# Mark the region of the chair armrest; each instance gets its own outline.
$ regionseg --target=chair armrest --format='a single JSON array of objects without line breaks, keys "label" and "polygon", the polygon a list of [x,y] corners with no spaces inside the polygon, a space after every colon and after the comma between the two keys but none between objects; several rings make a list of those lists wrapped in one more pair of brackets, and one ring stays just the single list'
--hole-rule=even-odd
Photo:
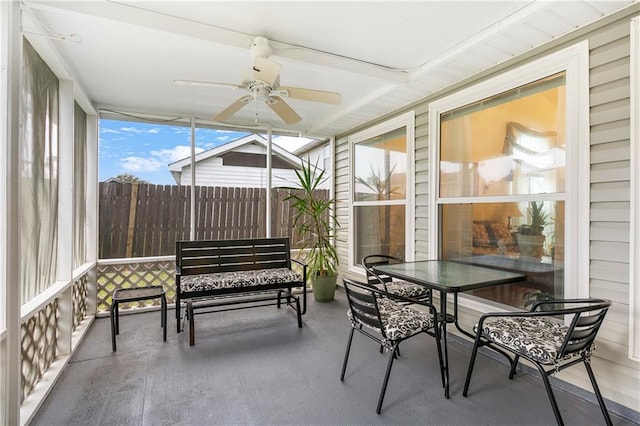
[{"label": "chair armrest", "polygon": [[294,262],[302,267],[303,271],[303,280],[306,284],[307,278],[307,269],[308,265],[305,263],[296,259],[291,259],[292,262]]}]

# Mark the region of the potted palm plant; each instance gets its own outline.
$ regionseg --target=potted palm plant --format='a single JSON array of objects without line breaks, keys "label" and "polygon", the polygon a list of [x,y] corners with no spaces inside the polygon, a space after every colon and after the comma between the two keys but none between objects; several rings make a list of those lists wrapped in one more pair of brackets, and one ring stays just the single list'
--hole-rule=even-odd
[{"label": "potted palm plant", "polygon": [[543,202],[531,202],[527,212],[530,219],[530,223],[520,225],[517,229],[518,231],[516,237],[520,253],[520,257],[528,257],[540,260],[542,256],[542,250],[545,239],[543,232],[544,228],[549,222],[549,215],[543,211]]},{"label": "potted palm plant", "polygon": [[300,235],[302,244],[301,249],[308,267],[308,275],[311,283],[314,299],[320,302],[327,302],[333,300],[336,288],[338,257],[334,244],[335,232],[339,225],[333,212],[332,207],[335,201],[322,195],[321,186],[328,178],[326,171],[318,168],[318,164],[312,165],[309,159],[303,161],[301,169],[295,169],[298,180],[298,187],[289,189],[293,191],[285,200],[292,200],[292,206],[295,211],[293,217],[293,226]]}]

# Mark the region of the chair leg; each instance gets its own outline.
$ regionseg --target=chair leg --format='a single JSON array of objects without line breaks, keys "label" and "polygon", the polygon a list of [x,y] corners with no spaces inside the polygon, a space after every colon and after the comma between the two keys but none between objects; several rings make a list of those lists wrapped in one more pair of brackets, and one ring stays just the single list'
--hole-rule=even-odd
[{"label": "chair leg", "polygon": [[564,425],[559,408],[552,389],[548,376],[545,370],[538,364],[534,363],[536,367],[540,372],[542,376],[543,382],[553,410],[558,426],[562,426]]},{"label": "chair leg", "polygon": [[166,297],[163,293],[161,296],[161,325],[163,329],[163,341],[165,341],[166,343],[167,335],[167,304]]},{"label": "chair leg", "polygon": [[612,425],[612,422],[600,391],[596,381],[595,376],[588,360],[583,356],[583,362],[587,371],[593,388],[599,404],[607,425],[610,426]]},{"label": "chair leg", "polygon": [[187,309],[189,320],[189,342],[190,346],[194,346],[195,344],[195,329],[194,316],[193,305],[191,299],[187,302]]},{"label": "chair leg", "polygon": [[509,378],[510,380],[513,379],[514,375],[516,374],[516,370],[519,360],[520,356],[516,354],[512,361],[510,358],[511,366],[510,372],[509,374]]},{"label": "chair leg", "polygon": [[470,359],[464,386],[463,391],[463,395],[465,398],[468,394],[468,390],[470,383],[472,373],[477,354],[478,349],[480,344],[480,334],[478,334],[475,340]]},{"label": "chair leg", "polygon": [[177,298],[175,304],[175,308],[177,324],[177,333],[181,333],[181,302],[179,298]]},{"label": "chair leg", "polygon": [[343,365],[341,373],[340,380],[343,381],[344,379],[347,364],[351,345],[354,333],[354,331],[353,326],[350,330],[350,333],[348,339]]},{"label": "chair leg", "polygon": [[397,348],[397,344],[395,344],[390,352],[388,363],[383,382],[376,411],[377,414],[380,414],[383,401],[385,395],[388,382],[390,376],[390,372],[393,364],[393,360],[395,359],[395,355]]},{"label": "chair leg", "polygon": [[110,317],[111,329],[112,347],[112,351],[116,352],[116,322],[115,315],[117,315],[116,310],[117,302],[112,302],[112,304],[110,308]]},{"label": "chair leg", "polygon": [[302,328],[302,321],[301,310],[299,298],[300,297],[296,297],[295,299],[296,307],[296,311],[298,324],[298,328]]}]

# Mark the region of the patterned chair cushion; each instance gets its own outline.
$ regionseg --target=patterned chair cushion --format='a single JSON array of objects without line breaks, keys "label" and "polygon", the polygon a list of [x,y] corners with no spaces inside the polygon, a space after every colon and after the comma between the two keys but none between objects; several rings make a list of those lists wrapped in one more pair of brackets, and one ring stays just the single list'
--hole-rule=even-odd
[{"label": "patterned chair cushion", "polygon": [[[385,298],[378,298],[378,305],[382,322],[387,338],[392,341],[403,339],[411,336],[433,326],[433,317],[428,313],[409,307],[400,304],[392,300]],[[354,319],[350,309],[346,312],[352,324],[358,325]],[[377,332],[381,331],[365,323],[363,325]]]},{"label": "patterned chair cushion", "polygon": [[267,269],[209,274],[182,276],[180,280],[181,290],[186,292],[193,291],[204,291],[227,288],[236,288],[254,286],[299,282],[303,280],[302,276],[287,268],[274,268]]},{"label": "patterned chair cushion", "polygon": [[489,318],[484,322],[483,335],[487,340],[500,344],[517,353],[525,354],[543,365],[555,365],[559,359],[559,351],[567,333],[567,327],[548,318],[542,317],[503,317],[493,319]]},{"label": "patterned chair cushion", "polygon": [[416,284],[404,281],[394,281],[386,284],[387,291],[392,294],[399,295],[405,297],[415,298],[420,297],[427,294],[428,290],[423,286]]}]

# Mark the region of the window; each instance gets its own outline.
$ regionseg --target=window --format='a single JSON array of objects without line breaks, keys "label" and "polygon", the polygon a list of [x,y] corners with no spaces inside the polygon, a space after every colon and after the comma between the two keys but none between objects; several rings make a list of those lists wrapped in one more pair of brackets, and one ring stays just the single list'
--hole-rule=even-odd
[{"label": "window", "polygon": [[[588,139],[587,117],[582,105],[588,105],[586,85],[586,45],[580,44],[430,104],[430,122],[435,129],[430,135],[433,206],[431,210],[431,256],[524,273],[526,281],[475,291],[472,295],[483,300],[518,307],[527,307],[535,297],[576,297],[588,291],[588,278],[579,278],[578,265],[588,263],[588,223],[575,224],[577,206],[588,209],[588,197],[582,197],[577,175],[588,175],[588,165],[577,141]],[[576,282],[585,283],[578,288]]]},{"label": "window", "polygon": [[351,164],[350,171],[350,196],[351,200],[350,221],[350,269],[357,271],[363,257],[372,254],[388,254],[402,258],[413,258],[413,213],[412,209],[413,167],[413,140],[414,114],[409,113],[357,134],[349,139]]}]

